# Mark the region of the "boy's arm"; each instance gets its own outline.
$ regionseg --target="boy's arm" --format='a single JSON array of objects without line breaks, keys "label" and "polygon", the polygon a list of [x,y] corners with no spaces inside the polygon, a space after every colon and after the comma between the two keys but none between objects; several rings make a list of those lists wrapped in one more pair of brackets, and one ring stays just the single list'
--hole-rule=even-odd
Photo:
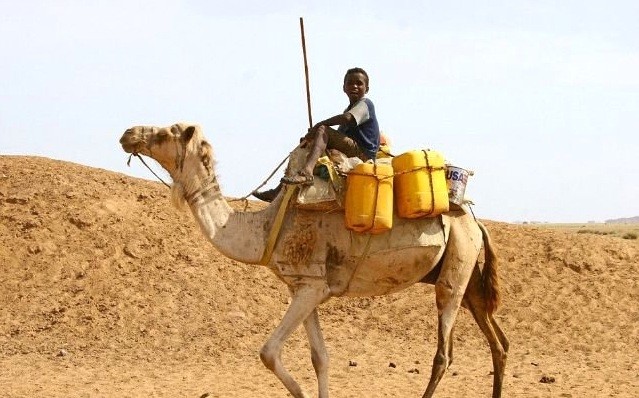
[{"label": "boy's arm", "polygon": [[314,129],[321,125],[329,126],[342,125],[349,125],[356,123],[356,121],[352,114],[348,112],[344,112],[346,113],[336,115],[317,123],[313,128]]},{"label": "boy's arm", "polygon": [[315,124],[302,139],[307,141],[312,140],[319,126],[326,126],[345,125],[350,127],[355,125],[357,122],[354,116],[348,112],[344,112],[346,113],[336,115]]}]

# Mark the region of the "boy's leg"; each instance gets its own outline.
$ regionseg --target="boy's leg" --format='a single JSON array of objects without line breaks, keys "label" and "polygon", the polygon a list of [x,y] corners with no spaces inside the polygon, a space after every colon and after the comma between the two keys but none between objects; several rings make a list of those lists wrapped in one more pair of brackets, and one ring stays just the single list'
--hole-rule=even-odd
[{"label": "boy's leg", "polygon": [[368,158],[353,139],[330,127],[326,126],[319,126],[312,137],[311,148],[304,166],[296,175],[290,176],[286,176],[280,181],[290,184],[312,184],[313,180],[313,170],[319,158],[325,153],[326,149],[335,149],[343,153],[348,157],[358,157],[364,161],[368,160]]},{"label": "boy's leg", "polygon": [[308,155],[306,163],[302,171],[306,175],[313,175],[313,171],[318,159],[322,156],[326,149],[329,141],[329,130],[334,130],[329,127],[321,125],[317,129],[314,138],[312,142],[312,146],[310,151]]},{"label": "boy's leg", "polygon": [[327,149],[335,149],[341,152],[348,157],[358,157],[364,161],[368,160],[368,158],[353,139],[334,129],[328,128],[327,134],[328,138]]},{"label": "boy's leg", "polygon": [[252,192],[252,195],[258,199],[267,202],[272,202],[277,196],[281,190],[282,186],[282,183],[279,183],[275,188],[260,192],[261,191],[256,191]]},{"label": "boy's leg", "polygon": [[306,159],[306,162],[302,169],[297,172],[297,174],[290,176],[286,176],[281,179],[281,182],[288,184],[307,184],[309,185],[313,183],[313,170],[315,165],[326,149],[326,146],[328,142],[328,136],[327,131],[328,127],[324,126],[319,126],[312,137],[311,147]]}]

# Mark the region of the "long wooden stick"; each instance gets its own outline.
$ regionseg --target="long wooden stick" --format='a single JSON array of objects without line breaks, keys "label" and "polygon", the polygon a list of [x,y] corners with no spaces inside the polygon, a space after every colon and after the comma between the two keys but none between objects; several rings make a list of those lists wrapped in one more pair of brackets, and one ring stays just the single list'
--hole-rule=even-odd
[{"label": "long wooden stick", "polygon": [[300,16],[300,21],[301,37],[303,53],[304,60],[305,78],[306,86],[307,106],[308,112],[309,128],[313,127],[312,119],[311,106],[310,90],[309,81],[309,75],[305,39],[303,18]]}]

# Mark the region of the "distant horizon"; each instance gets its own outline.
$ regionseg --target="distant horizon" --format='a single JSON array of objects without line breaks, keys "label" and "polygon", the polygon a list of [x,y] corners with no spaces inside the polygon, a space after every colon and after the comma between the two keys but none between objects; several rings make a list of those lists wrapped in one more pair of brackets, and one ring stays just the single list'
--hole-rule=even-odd
[{"label": "distant horizon", "polygon": [[[505,220],[485,218],[475,213],[476,218],[492,220],[491,221],[525,225],[546,224],[568,224],[617,224],[639,224],[639,216],[631,216],[612,219],[608,219],[601,221],[596,220],[565,222],[555,222],[540,220],[515,220],[511,221]],[[83,167],[100,169],[110,173],[119,174],[123,174],[128,177],[140,179],[151,182],[162,183],[157,177],[153,176],[151,171],[147,170],[138,160],[132,157],[131,167],[143,166],[142,167],[150,176],[135,176],[120,172],[67,160],[61,159],[57,159],[41,155],[7,154],[0,154],[0,157],[32,157],[45,159],[56,162],[69,162]],[[164,170],[152,159],[145,157],[145,160],[155,173],[164,173]],[[240,197],[235,195],[229,195],[224,192],[224,187],[221,187],[225,197]],[[165,176],[161,176],[164,181],[170,184],[170,178]],[[249,200],[260,202],[260,200],[250,196]],[[0,178],[9,177],[0,173]],[[474,204],[472,207],[474,212]],[[629,220],[629,222],[624,221]]]},{"label": "distant horizon", "polygon": [[568,225],[581,224],[587,225],[588,224],[639,224],[639,216],[634,216],[632,217],[625,217],[617,219],[610,219],[602,221],[592,220],[580,222],[572,222],[568,223],[560,222],[536,221],[522,221],[520,220],[511,222],[514,224],[529,224],[533,225],[538,224],[553,224],[560,225],[564,224]]}]

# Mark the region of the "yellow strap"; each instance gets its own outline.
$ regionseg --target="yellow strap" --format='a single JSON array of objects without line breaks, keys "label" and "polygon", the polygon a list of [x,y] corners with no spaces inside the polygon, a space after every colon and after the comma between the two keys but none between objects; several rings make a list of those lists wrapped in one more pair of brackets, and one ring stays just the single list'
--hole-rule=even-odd
[{"label": "yellow strap", "polygon": [[298,186],[297,185],[283,184],[284,190],[284,196],[274,220],[271,230],[269,234],[264,253],[259,263],[261,265],[266,265],[269,263],[280,232],[284,216],[288,207],[288,205],[293,194],[297,190]]}]

